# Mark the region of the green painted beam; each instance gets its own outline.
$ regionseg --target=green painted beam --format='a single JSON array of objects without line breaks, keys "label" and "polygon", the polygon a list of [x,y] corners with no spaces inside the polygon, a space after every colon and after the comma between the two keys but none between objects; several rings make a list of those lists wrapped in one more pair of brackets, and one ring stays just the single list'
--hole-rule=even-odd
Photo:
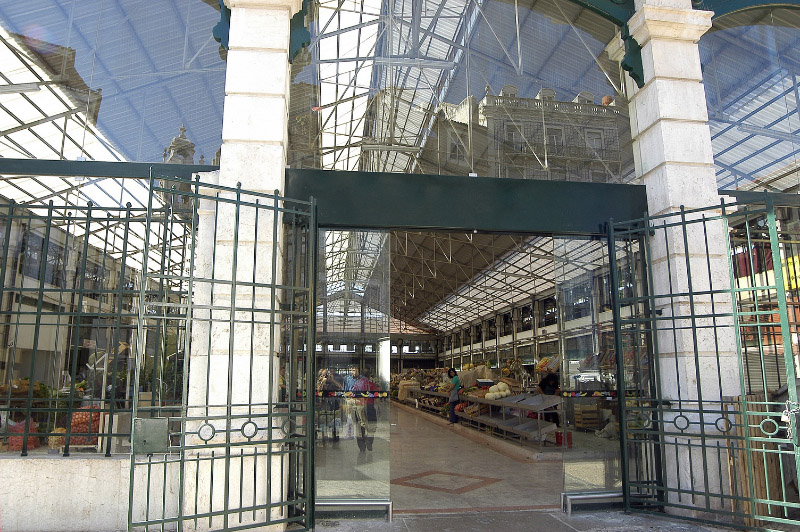
[{"label": "green painted beam", "polygon": [[604,225],[609,219],[624,220],[640,218],[647,208],[645,186],[612,184],[502,179],[477,177],[287,169],[285,195],[290,198],[308,200],[312,195],[317,201],[319,226],[333,228],[353,228],[478,231],[504,233],[538,233],[604,235]]},{"label": "green painted beam", "polygon": [[749,9],[773,7],[795,7],[800,6],[800,0],[783,0],[775,1],[753,0],[709,0],[701,1],[694,0],[693,5],[695,8],[714,12],[714,19],[724,16],[728,14]]},{"label": "green painted beam", "polygon": [[93,161],[80,161],[0,158],[0,176],[52,176],[71,177],[75,176],[90,177],[139,178],[148,179],[152,175],[157,177],[162,176],[190,178],[197,172],[205,172],[218,170],[219,166],[203,165],[191,165],[156,163],[115,162]]},{"label": "green painted beam", "polygon": [[581,6],[593,11],[618,26],[622,26],[628,22],[635,12],[634,0],[568,0],[573,3]]},{"label": "green painted beam", "polygon": [[736,202],[754,204],[765,204],[769,197],[775,206],[791,206],[800,207],[800,195],[791,193],[778,193],[749,190],[729,190],[719,189],[717,193],[721,196],[727,196],[733,198]]}]

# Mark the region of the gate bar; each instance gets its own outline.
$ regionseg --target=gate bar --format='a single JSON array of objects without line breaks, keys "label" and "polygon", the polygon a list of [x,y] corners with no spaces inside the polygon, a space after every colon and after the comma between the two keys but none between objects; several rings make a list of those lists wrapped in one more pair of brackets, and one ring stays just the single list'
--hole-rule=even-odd
[{"label": "gate bar", "polygon": [[630,511],[630,504],[629,469],[627,451],[627,433],[624,428],[627,421],[625,415],[626,386],[625,378],[622,333],[620,319],[619,293],[617,289],[619,281],[617,267],[617,256],[614,235],[614,225],[613,218],[610,218],[607,224],[607,239],[609,247],[610,278],[611,284],[613,321],[615,336],[615,353],[617,369],[617,379],[618,415],[620,427],[620,445],[623,486],[623,504],[626,512]]}]

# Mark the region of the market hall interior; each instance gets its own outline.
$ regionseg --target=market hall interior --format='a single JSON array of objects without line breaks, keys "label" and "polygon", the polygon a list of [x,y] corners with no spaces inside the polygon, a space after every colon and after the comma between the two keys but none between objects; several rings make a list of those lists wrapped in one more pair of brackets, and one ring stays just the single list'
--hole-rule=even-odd
[{"label": "market hall interior", "polygon": [[[382,501],[391,503],[395,513],[430,513],[484,509],[553,509],[559,507],[562,492],[600,491],[617,492],[621,489],[611,303],[606,243],[596,238],[394,231],[330,231],[320,232],[325,245],[318,264],[319,317],[316,353],[317,380],[315,470],[318,502],[323,510],[371,508]],[[437,274],[425,280],[426,290],[417,289],[412,297],[401,298],[423,259],[436,264]],[[449,367],[457,371],[463,385],[455,408],[458,424],[449,424]],[[437,339],[420,317],[452,328]],[[470,276],[479,271],[479,282]]]}]

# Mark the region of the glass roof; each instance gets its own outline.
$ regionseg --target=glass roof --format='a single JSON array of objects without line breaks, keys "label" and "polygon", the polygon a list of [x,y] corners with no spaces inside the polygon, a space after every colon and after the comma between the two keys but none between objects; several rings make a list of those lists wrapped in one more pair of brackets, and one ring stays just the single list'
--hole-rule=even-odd
[{"label": "glass roof", "polygon": [[[571,169],[557,167],[557,138],[548,131],[545,138],[525,123],[511,128],[472,118],[472,112],[486,114],[490,102],[501,101],[508,116],[519,121],[528,104],[552,88],[555,108],[576,111],[564,127],[563,142],[571,150],[567,131],[586,127],[577,117],[583,108],[597,114],[602,96],[616,100],[617,126],[627,121],[626,102],[619,92],[620,69],[602,52],[618,28],[593,12],[565,0],[529,2],[447,0],[343,1],[321,0],[311,17],[312,43],[293,68],[289,132],[298,156],[290,154],[292,166],[400,172],[484,173],[498,177],[557,178],[570,176]],[[165,161],[166,149],[184,126],[193,162],[211,162],[220,147],[226,64],[210,31],[219,19],[217,2],[210,0],[149,1],[145,0],[34,0],[0,4],[0,157],[108,161]],[[800,29],[797,9],[755,9],[719,19],[700,45],[717,177],[720,188],[764,189],[793,192],[800,190],[798,166]],[[552,241],[545,237],[520,238],[479,272],[416,315],[417,324],[441,329],[550,285],[537,260],[552,260]],[[91,202],[113,206],[147,204],[147,184],[138,180],[54,178],[3,175],[0,195],[24,204],[42,205],[51,200],[62,209]],[[345,232],[327,241],[331,272],[325,284],[329,294],[366,294],[383,242]],[[632,176],[630,141],[621,131],[612,150],[606,129],[584,164],[587,173],[581,179],[594,179],[597,161],[604,180],[628,181]],[[527,160],[501,171],[492,158],[511,143]],[[513,274],[530,274],[523,287],[506,290]],[[496,145],[477,142],[476,134],[495,136]],[[300,131],[306,134],[307,146],[296,143]],[[588,93],[588,107],[578,99]],[[448,144],[455,137],[463,148]]]},{"label": "glass roof", "polygon": [[700,47],[718,186],[723,189],[754,189],[778,192],[795,192],[800,190],[800,174],[798,167],[800,120],[798,115],[799,89],[798,68],[800,64],[800,11],[791,9],[757,9],[727,16],[715,22],[713,30],[701,39]]},{"label": "glass roof", "polygon": [[[224,95],[225,64],[210,31],[219,19],[218,2],[198,0],[179,0],[155,3],[144,0],[84,0],[78,1],[32,0],[25,2],[6,2],[0,5],[0,157],[98,161],[164,162],[175,154],[166,150],[182,135],[190,147],[181,152],[181,162],[209,163],[221,146],[222,102]],[[129,202],[135,211],[147,206],[149,195],[148,182],[136,179],[16,176],[3,174],[0,184],[0,196],[33,207],[53,202],[56,215],[62,215],[91,201],[95,206],[124,208]],[[144,225],[129,234],[128,250],[142,250]],[[121,253],[121,234],[110,244]],[[72,231],[83,232],[83,224],[72,224]],[[163,206],[161,198],[153,197],[154,205]]]}]

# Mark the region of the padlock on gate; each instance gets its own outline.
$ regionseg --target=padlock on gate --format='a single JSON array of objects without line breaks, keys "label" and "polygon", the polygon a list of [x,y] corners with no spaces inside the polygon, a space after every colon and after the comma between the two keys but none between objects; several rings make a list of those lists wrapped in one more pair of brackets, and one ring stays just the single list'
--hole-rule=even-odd
[{"label": "padlock on gate", "polygon": [[787,424],[787,439],[791,439],[793,435],[798,428],[798,423],[800,423],[800,403],[797,403],[787,400],[785,408],[781,415],[781,421]]}]

